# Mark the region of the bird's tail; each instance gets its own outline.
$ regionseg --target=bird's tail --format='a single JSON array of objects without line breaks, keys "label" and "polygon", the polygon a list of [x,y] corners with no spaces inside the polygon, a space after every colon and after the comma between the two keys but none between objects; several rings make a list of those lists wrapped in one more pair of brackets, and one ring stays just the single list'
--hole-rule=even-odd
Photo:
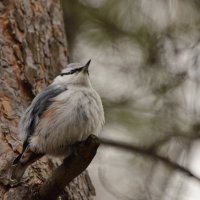
[{"label": "bird's tail", "polygon": [[25,150],[13,161],[11,175],[10,180],[12,184],[13,181],[13,184],[18,183],[22,177],[25,171],[29,165],[30,165],[37,160],[43,156],[43,154],[37,154],[31,151],[28,145]]}]

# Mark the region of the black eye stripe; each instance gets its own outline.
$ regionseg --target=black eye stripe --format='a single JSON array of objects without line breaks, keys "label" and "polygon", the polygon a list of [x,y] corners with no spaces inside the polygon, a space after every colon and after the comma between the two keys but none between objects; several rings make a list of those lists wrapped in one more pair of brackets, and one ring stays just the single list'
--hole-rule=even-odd
[{"label": "black eye stripe", "polygon": [[72,74],[71,71],[69,72],[59,74],[62,76],[67,75],[68,75]]},{"label": "black eye stripe", "polygon": [[61,76],[73,74],[82,70],[83,67],[79,67],[81,68],[77,68],[65,73],[62,73],[60,74]]}]

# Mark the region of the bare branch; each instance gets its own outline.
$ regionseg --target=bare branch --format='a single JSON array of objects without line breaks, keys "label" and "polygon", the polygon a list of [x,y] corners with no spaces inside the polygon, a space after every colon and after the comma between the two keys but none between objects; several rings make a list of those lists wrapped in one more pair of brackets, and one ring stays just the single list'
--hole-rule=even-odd
[{"label": "bare branch", "polygon": [[200,139],[199,135],[190,136],[178,134],[169,134],[171,135],[167,135],[159,139],[154,142],[149,146],[148,147],[149,150],[156,152],[158,149],[172,140],[182,141],[187,142],[194,142],[192,141]]},{"label": "bare branch", "polygon": [[200,181],[200,178],[193,174],[190,170],[185,167],[180,165],[181,164],[176,163],[168,158],[158,154],[150,150],[152,149],[141,147],[135,145],[131,145],[126,143],[113,141],[108,139],[103,138],[99,138],[100,142],[103,145],[119,148],[123,150],[124,150],[136,153],[147,157],[154,160],[160,161],[164,164],[175,170],[182,172],[182,173],[195,179],[198,181]]},{"label": "bare branch", "polygon": [[149,158],[154,160],[159,161],[173,169],[183,173],[199,181],[200,181],[200,178],[195,175],[188,169],[172,161],[168,158],[161,155],[155,152],[150,148],[146,148],[115,141],[103,138],[98,139],[96,136],[92,135],[85,141],[75,144],[76,153],[73,152],[73,154],[64,160],[63,164],[56,169],[53,173],[51,177],[43,184],[39,191],[40,199],[45,200],[55,200],[68,184],[83,171],[84,171],[93,159],[100,144],[104,145],[118,148],[145,156]]},{"label": "bare branch", "polygon": [[77,151],[65,159],[63,163],[56,169],[48,180],[44,183],[40,189],[39,193],[40,199],[45,200],[56,200],[56,199],[60,193],[64,190],[65,186],[69,184],[72,180],[85,170],[92,160],[93,159],[100,144],[98,139],[95,135],[90,135],[87,139],[86,141],[80,142],[75,145],[75,150]]}]

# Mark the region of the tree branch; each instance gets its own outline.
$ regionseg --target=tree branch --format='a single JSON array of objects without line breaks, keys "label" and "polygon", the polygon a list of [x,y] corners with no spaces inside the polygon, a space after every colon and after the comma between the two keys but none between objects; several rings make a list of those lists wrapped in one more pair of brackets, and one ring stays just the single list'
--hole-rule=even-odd
[{"label": "tree branch", "polygon": [[168,158],[158,154],[150,148],[146,148],[115,141],[103,138],[98,138],[94,135],[90,135],[86,141],[80,142],[75,144],[75,148],[76,152],[75,152],[64,160],[62,164],[55,170],[51,176],[41,187],[39,191],[39,196],[41,200],[55,200],[58,196],[64,189],[66,185],[67,185],[76,177],[83,171],[86,169],[96,154],[96,152],[100,144],[104,145],[118,148],[145,156],[151,159],[159,161],[173,169],[181,172],[199,181],[200,181],[200,178],[195,175],[188,169],[171,160]]},{"label": "tree branch", "polygon": [[39,191],[39,193],[40,199],[45,200],[55,200],[58,196],[64,189],[66,185],[67,185],[76,177],[83,171],[86,169],[94,157],[98,148],[100,144],[98,139],[95,135],[90,135],[87,139],[86,141],[80,142],[76,144],[75,143],[75,148],[76,152],[71,155],[64,160],[62,164],[55,170],[51,176],[42,186]]},{"label": "tree branch", "polygon": [[164,164],[175,170],[177,170],[188,176],[189,176],[195,179],[200,182],[200,178],[193,174],[190,170],[183,166],[173,161],[172,161],[168,158],[158,154],[153,151],[151,151],[151,148],[146,148],[133,145],[127,144],[122,142],[118,142],[103,138],[99,138],[100,142],[103,145],[119,148],[123,150],[124,150],[136,153],[147,157],[154,160],[160,161]]},{"label": "tree branch", "polygon": [[154,142],[149,146],[148,145],[148,149],[155,152],[156,151],[162,146],[167,143],[171,140],[175,140],[191,142],[195,140],[199,140],[200,138],[200,136],[198,135],[189,136],[185,135],[177,134],[170,134],[172,135],[167,135]]}]

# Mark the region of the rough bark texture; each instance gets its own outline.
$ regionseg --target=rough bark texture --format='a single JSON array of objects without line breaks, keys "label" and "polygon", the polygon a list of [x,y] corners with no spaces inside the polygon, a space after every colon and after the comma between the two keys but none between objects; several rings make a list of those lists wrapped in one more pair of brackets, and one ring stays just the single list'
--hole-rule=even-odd
[{"label": "rough bark texture", "polygon": [[[23,111],[28,105],[36,93],[46,86],[67,63],[68,55],[61,9],[59,0],[5,0],[0,2],[0,199],[9,200],[14,200],[22,199],[26,200],[31,199],[36,187],[44,182],[50,174],[54,168],[53,163],[46,157],[38,161],[27,170],[20,186],[12,188],[7,185],[7,175],[12,161],[21,150],[22,146],[18,138],[18,125],[19,119]],[[70,183],[62,197],[64,199],[92,199],[94,191],[87,172],[85,172]]]}]

